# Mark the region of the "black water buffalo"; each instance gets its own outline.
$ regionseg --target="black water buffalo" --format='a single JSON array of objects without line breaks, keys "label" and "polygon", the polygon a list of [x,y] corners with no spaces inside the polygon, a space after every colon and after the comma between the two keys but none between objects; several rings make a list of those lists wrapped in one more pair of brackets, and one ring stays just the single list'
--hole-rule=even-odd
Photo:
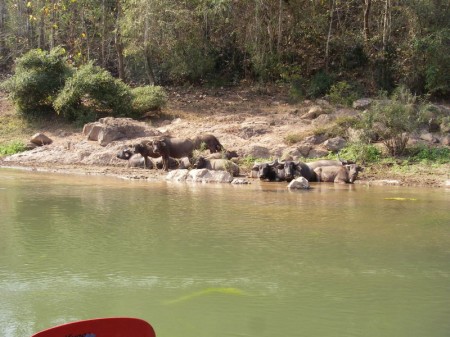
[{"label": "black water buffalo", "polygon": [[194,144],[194,148],[200,150],[205,149],[209,149],[210,153],[215,153],[223,151],[224,149],[220,142],[219,141],[214,135],[210,134],[202,134],[204,135],[199,135],[194,138],[193,140]]},{"label": "black water buffalo", "polygon": [[177,138],[167,137],[161,137],[153,140],[152,145],[153,152],[159,156],[161,156],[163,161],[163,169],[168,172],[169,166],[169,157],[178,158],[186,157],[191,158],[193,154],[194,144],[192,140],[188,139]]},{"label": "black water buffalo", "polygon": [[133,152],[130,148],[126,148],[121,150],[117,153],[116,157],[120,159],[127,160],[127,167],[139,167],[151,169],[153,168],[153,164],[151,160],[147,160],[147,165],[145,165],[145,159],[142,155],[133,153]]},{"label": "black water buffalo", "polygon": [[302,162],[296,161],[287,160],[279,163],[283,165],[284,173],[285,180],[289,182],[298,177],[302,176],[308,180],[310,182],[314,175],[313,175],[312,171],[307,164]]},{"label": "black water buffalo", "polygon": [[[258,176],[260,180],[277,181],[281,181],[285,180],[284,163],[280,163],[276,158],[273,162],[267,163],[256,164],[258,169]],[[255,165],[253,169],[251,170],[255,169]]]},{"label": "black water buffalo", "polygon": [[149,157],[153,158],[157,158],[161,156],[160,155],[154,152],[153,148],[152,141],[143,141],[134,145],[134,153],[137,154],[137,153],[143,156],[144,158],[144,163],[145,167],[150,164],[149,163]]},{"label": "black water buffalo", "polygon": [[355,164],[347,164],[349,165],[331,166],[324,166],[315,168],[314,171],[317,176],[317,181],[322,182],[349,183],[352,183],[357,179],[358,173],[363,171],[363,167]]},{"label": "black water buffalo", "polygon": [[218,170],[225,171],[229,172],[232,176],[239,176],[239,166],[233,162],[229,160],[225,159],[208,159],[201,156],[199,156],[193,166],[195,168],[200,169],[205,168],[209,170]]}]

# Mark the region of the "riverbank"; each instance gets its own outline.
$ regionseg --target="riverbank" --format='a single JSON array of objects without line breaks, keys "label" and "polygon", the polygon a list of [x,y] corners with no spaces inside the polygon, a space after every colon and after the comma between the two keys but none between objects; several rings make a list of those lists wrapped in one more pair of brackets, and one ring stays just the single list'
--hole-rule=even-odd
[{"label": "riverbank", "polygon": [[[285,88],[273,86],[264,88],[231,88],[209,89],[185,88],[168,89],[169,103],[159,114],[159,116],[137,122],[152,132],[166,133],[179,137],[192,137],[201,133],[213,133],[227,149],[237,151],[241,157],[239,164],[242,176],[247,176],[251,166],[251,159],[272,158],[289,156],[310,160],[328,154],[330,142],[315,135],[315,130],[332,123],[341,118],[361,115],[361,109],[330,105],[326,100],[306,101],[292,104]],[[11,103],[4,94],[0,98],[0,116],[3,126],[15,118],[16,130],[3,132],[0,141],[15,139],[27,142],[31,135],[38,132],[44,133],[53,140],[52,144],[16,155],[0,159],[0,166],[56,173],[61,173],[111,176],[128,179],[162,180],[166,174],[160,170],[146,170],[126,167],[126,162],[115,157],[117,150],[146,138],[121,139],[113,141],[104,146],[89,140],[82,133],[82,126],[76,126],[59,121],[26,123],[16,117]],[[400,161],[367,165],[359,177],[358,184],[380,184],[406,186],[446,187],[450,178],[450,164],[436,165],[411,163]],[[416,142],[427,142],[418,136]]]}]

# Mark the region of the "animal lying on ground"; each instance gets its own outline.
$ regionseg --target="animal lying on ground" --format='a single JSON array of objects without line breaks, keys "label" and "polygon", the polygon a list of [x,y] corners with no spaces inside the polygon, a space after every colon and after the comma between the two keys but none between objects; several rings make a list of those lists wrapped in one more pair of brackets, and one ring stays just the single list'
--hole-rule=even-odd
[{"label": "animal lying on ground", "polygon": [[187,157],[192,158],[194,148],[194,144],[192,140],[185,138],[162,137],[153,140],[152,145],[152,149],[155,154],[162,157],[163,163],[163,169],[168,172],[169,166],[169,157],[178,158]]},{"label": "animal lying on ground", "polygon": [[357,179],[358,173],[363,171],[363,167],[355,164],[347,164],[349,165],[331,166],[316,167],[318,168],[313,169],[317,176],[317,181],[322,182],[349,183],[352,183]]},{"label": "animal lying on ground", "polygon": [[229,172],[232,176],[239,176],[239,166],[231,161],[226,159],[207,159],[201,156],[199,156],[193,166],[195,168],[200,169],[205,168],[209,170],[218,170],[225,171]]},{"label": "animal lying on ground", "polygon": [[315,169],[319,167],[334,166],[342,166],[346,164],[353,164],[355,163],[347,160],[341,160],[340,158],[337,160],[319,160],[311,162],[306,163],[306,164],[310,169],[311,177],[312,178],[308,179],[311,183],[312,182],[318,181]]},{"label": "animal lying on ground", "polygon": [[285,180],[288,182],[292,181],[292,180],[301,176],[302,176],[309,181],[313,178],[313,174],[312,174],[311,170],[307,164],[299,161],[295,161],[287,160],[279,163],[283,165]]},{"label": "animal lying on ground", "polygon": [[151,169],[153,168],[153,163],[149,160],[145,166],[145,160],[143,156],[139,154],[134,154],[132,150],[130,148],[126,148],[121,150],[117,153],[116,157],[120,159],[127,160],[127,167],[139,167]]},{"label": "animal lying on ground", "polygon": [[285,180],[284,165],[284,163],[280,163],[277,158],[273,162],[269,162],[258,164],[251,169],[254,170],[258,169],[258,176],[260,180],[277,181],[281,181]]},{"label": "animal lying on ground", "polygon": [[[130,148],[126,148],[119,151],[116,156],[118,159],[128,160],[127,167],[138,167],[151,169],[156,168],[161,170],[163,166],[163,162],[161,157],[154,158],[150,159],[148,158],[146,164],[144,158],[141,154],[137,153],[133,153],[133,152]],[[169,157],[169,168],[172,169],[183,168],[187,168],[191,166],[188,158],[182,158],[179,160]]]},{"label": "animal lying on ground", "polygon": [[214,135],[210,134],[202,134],[204,135],[200,135],[196,136],[193,140],[194,146],[195,149],[199,149],[200,151],[204,146],[204,149],[209,149],[210,153],[215,153],[223,151],[224,149],[220,142],[219,141]]},{"label": "animal lying on ground", "polygon": [[236,151],[222,150],[224,151],[213,153],[211,154],[206,157],[208,159],[227,159],[229,160],[233,158],[238,158],[239,156]]}]

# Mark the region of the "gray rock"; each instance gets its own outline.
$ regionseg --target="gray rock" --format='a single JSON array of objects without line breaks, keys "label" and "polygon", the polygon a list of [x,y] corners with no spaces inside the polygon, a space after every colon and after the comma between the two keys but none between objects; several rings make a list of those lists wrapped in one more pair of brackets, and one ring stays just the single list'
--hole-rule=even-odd
[{"label": "gray rock", "polygon": [[329,152],[328,150],[321,148],[312,148],[308,155],[308,158],[321,158],[327,156]]},{"label": "gray rock", "polygon": [[231,183],[231,184],[238,185],[246,184],[250,184],[250,183],[247,179],[243,178],[234,178]]},{"label": "gray rock", "polygon": [[318,106],[313,106],[304,114],[299,118],[303,119],[314,119],[321,115],[325,113],[322,107],[317,105]]},{"label": "gray rock", "polygon": [[247,156],[252,156],[255,158],[266,158],[270,157],[270,153],[269,149],[261,145],[253,144],[245,150]]},{"label": "gray rock", "polygon": [[362,98],[353,102],[352,106],[354,109],[363,110],[369,108],[373,101],[372,99],[368,98]]},{"label": "gray rock", "polygon": [[442,137],[441,142],[442,144],[446,146],[450,146],[450,135],[445,135],[447,136]]},{"label": "gray rock", "polygon": [[423,140],[427,141],[431,143],[439,143],[439,139],[431,134],[432,133],[426,132],[424,133],[422,133],[419,138]]},{"label": "gray rock", "polygon": [[323,144],[327,150],[335,152],[337,152],[339,151],[346,146],[346,142],[347,143],[345,139],[341,137],[333,137],[335,138],[331,138],[325,141]]},{"label": "gray rock", "polygon": [[156,136],[161,134],[161,132],[155,129],[150,128],[144,123],[136,121],[130,118],[121,118],[105,117],[96,122],[86,124],[83,128],[83,133],[87,138],[89,140],[94,141],[98,141],[101,146],[105,146],[113,141],[120,139],[131,139],[139,137],[152,136]]},{"label": "gray rock", "polygon": [[178,181],[176,182],[186,181],[187,178],[189,174],[189,170],[185,169],[179,169],[171,171],[170,171],[165,178],[165,180],[172,181]]},{"label": "gray rock", "polygon": [[334,117],[331,116],[327,114],[323,114],[314,119],[311,124],[316,127],[322,127],[328,124],[334,120]]},{"label": "gray rock", "polygon": [[290,182],[287,187],[290,189],[309,189],[310,187],[310,185],[307,179],[303,177],[298,177]]}]

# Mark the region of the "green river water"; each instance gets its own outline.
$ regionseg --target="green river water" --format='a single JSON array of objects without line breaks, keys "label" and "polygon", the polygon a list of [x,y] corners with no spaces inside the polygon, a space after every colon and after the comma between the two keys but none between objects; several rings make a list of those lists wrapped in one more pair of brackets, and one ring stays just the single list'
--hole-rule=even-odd
[{"label": "green river water", "polygon": [[97,317],[128,316],[142,318],[152,324],[158,337],[300,337],[352,337],[439,337],[450,336],[450,189],[407,188],[354,185],[314,184],[310,191],[288,191],[285,183],[255,183],[244,186],[135,181],[124,181],[112,178],[59,175],[0,169],[0,337],[28,337],[40,330],[66,322]]}]

